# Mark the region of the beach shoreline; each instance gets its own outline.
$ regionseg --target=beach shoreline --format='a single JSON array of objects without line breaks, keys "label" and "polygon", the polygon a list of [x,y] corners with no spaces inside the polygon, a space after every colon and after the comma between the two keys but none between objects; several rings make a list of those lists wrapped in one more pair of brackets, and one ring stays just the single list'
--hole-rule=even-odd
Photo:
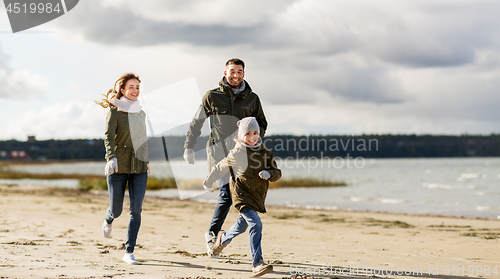
[{"label": "beach shoreline", "polygon": [[[185,200],[145,197],[141,224],[135,256],[141,264],[133,267],[120,261],[124,251],[120,249],[124,242],[128,217],[127,210],[115,221],[111,239],[102,238],[101,227],[104,213],[109,203],[108,197],[77,190],[14,186],[0,186],[1,201],[0,240],[2,246],[0,272],[1,278],[251,278],[251,259],[247,232],[238,237],[224,250],[220,259],[206,257],[204,234],[212,216],[214,204]],[[472,278],[500,278],[499,274],[492,274],[499,261],[500,221],[493,218],[444,216],[438,215],[314,209],[274,206],[268,206],[268,213],[260,215],[264,223],[263,240],[263,257],[274,265],[274,271],[262,278],[285,278],[310,276],[316,278],[367,278],[374,276],[385,278]],[[233,223],[238,214],[232,209],[223,227],[226,231]]]}]

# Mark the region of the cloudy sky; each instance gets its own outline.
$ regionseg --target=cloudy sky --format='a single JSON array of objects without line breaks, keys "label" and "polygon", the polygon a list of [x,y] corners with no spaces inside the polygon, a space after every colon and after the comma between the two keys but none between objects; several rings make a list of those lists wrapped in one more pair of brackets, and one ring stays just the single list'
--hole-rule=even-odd
[{"label": "cloudy sky", "polygon": [[[209,1],[183,0],[81,0],[77,6],[67,14],[46,24],[13,35],[4,6],[0,10],[0,138],[25,140],[28,135],[34,135],[39,139],[102,138],[106,111],[92,102],[113,86],[116,79],[125,72],[134,72],[142,76],[142,95],[181,80],[195,78],[200,95],[217,85],[223,74],[225,61],[236,56],[246,61],[246,79],[261,99],[269,123],[268,134],[409,134],[483,134],[500,133],[500,36],[499,1],[426,0],[384,1],[337,0]],[[176,110],[172,109],[171,118],[176,120]],[[169,102],[180,101],[173,94]]]}]

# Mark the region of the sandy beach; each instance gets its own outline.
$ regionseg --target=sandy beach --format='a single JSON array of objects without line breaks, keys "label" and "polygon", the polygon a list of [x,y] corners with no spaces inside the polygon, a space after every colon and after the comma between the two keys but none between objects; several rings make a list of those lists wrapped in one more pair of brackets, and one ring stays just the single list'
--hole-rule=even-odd
[{"label": "sandy beach", "polygon": [[[235,239],[224,251],[218,260],[206,256],[204,235],[213,212],[214,204],[146,197],[144,203],[142,224],[135,253],[140,265],[128,265],[122,262],[128,213],[115,220],[111,238],[103,238],[101,231],[104,213],[108,205],[108,196],[70,190],[10,186],[0,186],[1,199],[0,204],[0,278],[248,278],[252,276],[248,232]],[[274,272],[263,276],[262,278],[384,278],[500,278],[498,267],[500,263],[500,221],[495,219],[468,218],[361,212],[333,211],[269,206],[267,214],[261,215],[264,224],[263,241],[263,258],[274,266]],[[234,222],[238,213],[232,209],[223,227],[226,231]]]}]

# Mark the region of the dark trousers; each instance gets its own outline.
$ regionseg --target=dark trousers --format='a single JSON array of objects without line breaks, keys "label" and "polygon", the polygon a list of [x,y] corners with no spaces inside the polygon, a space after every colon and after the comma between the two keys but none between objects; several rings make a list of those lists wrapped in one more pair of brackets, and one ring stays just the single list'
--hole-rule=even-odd
[{"label": "dark trousers", "polygon": [[217,204],[214,211],[211,223],[209,228],[209,232],[213,232],[216,237],[219,231],[220,231],[229,211],[232,204],[231,194],[230,193],[229,184],[224,184],[226,185],[221,186],[219,192],[219,196]]}]

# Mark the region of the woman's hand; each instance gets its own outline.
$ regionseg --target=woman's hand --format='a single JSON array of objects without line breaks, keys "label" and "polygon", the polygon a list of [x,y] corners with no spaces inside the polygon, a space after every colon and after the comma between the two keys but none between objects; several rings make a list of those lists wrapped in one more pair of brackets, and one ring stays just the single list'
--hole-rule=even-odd
[{"label": "woman's hand", "polygon": [[115,158],[111,158],[107,163],[105,167],[105,175],[108,176],[118,171],[117,159]]}]

